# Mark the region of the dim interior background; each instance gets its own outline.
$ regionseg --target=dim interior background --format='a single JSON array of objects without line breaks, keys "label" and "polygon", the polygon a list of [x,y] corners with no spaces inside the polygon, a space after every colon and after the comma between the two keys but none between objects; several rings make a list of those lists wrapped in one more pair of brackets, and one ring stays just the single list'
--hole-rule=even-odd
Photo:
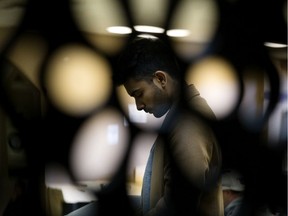
[{"label": "dim interior background", "polygon": [[176,53],[183,68],[183,76],[188,83],[194,83],[217,115],[218,120],[213,126],[222,150],[223,166],[240,170],[244,175],[248,186],[247,197],[253,207],[267,206],[273,210],[287,212],[287,83],[287,1],[255,1],[233,0],[217,1],[183,0],[179,1],[159,0],[120,1],[104,0],[39,1],[35,0],[0,0],[0,70],[1,103],[0,122],[0,214],[11,214],[17,210],[35,215],[62,215],[98,199],[103,204],[102,215],[108,215],[115,209],[123,213],[132,212],[128,197],[140,195],[143,174],[150,147],[153,143],[162,119],[156,119],[146,113],[137,111],[134,103],[121,88],[114,88],[110,79],[115,69],[115,61],[129,39],[135,35],[164,37]]}]

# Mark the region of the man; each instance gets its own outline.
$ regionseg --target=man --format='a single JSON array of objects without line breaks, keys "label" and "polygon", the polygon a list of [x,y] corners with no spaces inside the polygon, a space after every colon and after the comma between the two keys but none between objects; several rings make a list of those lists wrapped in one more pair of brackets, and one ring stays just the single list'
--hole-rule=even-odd
[{"label": "man", "polygon": [[221,154],[212,130],[205,124],[205,120],[215,118],[214,114],[204,99],[200,95],[194,85],[187,85],[181,78],[183,77],[173,53],[167,45],[159,39],[138,37],[129,44],[120,56],[118,65],[114,74],[114,81],[117,86],[123,85],[130,96],[135,98],[137,109],[153,114],[157,118],[166,115],[158,136],[151,150],[143,180],[141,211],[140,215],[159,216],[180,215],[223,216],[223,199],[219,177],[219,171],[221,167]]},{"label": "man", "polygon": [[223,172],[222,177],[222,188],[223,192],[224,210],[225,216],[232,216],[241,215],[240,211],[244,210],[240,208],[243,207],[243,192],[245,188],[243,181],[243,177],[237,172],[233,170],[227,170]]}]

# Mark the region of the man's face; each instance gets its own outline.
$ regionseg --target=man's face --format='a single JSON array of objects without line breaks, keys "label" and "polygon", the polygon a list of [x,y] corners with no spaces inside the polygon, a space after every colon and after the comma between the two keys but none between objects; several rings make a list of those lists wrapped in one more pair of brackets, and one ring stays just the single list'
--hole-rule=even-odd
[{"label": "man's face", "polygon": [[138,110],[143,110],[147,113],[152,113],[155,117],[159,118],[165,114],[168,110],[170,106],[169,101],[169,97],[164,87],[163,89],[160,84],[158,84],[156,79],[146,80],[138,80],[131,78],[126,82],[125,81],[124,86],[128,94],[132,97],[134,97],[136,104]]},{"label": "man's face", "polygon": [[231,192],[228,190],[224,190],[222,191],[223,193],[223,198],[224,204],[224,208],[232,201],[231,196]]}]

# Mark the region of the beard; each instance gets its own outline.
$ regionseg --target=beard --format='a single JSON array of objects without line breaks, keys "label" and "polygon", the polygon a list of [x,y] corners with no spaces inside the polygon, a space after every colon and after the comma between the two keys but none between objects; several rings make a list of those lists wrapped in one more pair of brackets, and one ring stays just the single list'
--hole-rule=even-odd
[{"label": "beard", "polygon": [[166,113],[169,109],[169,107],[167,106],[163,107],[165,106],[161,107],[162,108],[158,107],[160,108],[156,110],[158,111],[153,112],[153,114],[156,118],[160,118],[161,117],[165,114],[166,114]]},{"label": "beard", "polygon": [[152,113],[156,118],[160,118],[161,117],[170,109],[170,104],[167,95],[163,93],[160,89],[155,86],[154,87],[154,93],[155,91],[154,97],[155,105]]}]

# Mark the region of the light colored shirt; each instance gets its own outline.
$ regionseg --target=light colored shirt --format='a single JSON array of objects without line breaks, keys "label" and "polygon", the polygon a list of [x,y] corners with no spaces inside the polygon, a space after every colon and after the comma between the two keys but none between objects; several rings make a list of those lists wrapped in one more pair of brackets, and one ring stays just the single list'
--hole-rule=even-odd
[{"label": "light colored shirt", "polygon": [[156,145],[153,145],[150,151],[150,152],[146,166],[144,175],[143,180],[142,193],[141,198],[142,196],[142,201],[143,215],[144,215],[149,211],[150,207],[150,193],[151,181],[152,169],[154,150],[154,146]]},{"label": "light colored shirt", "polygon": [[224,216],[235,216],[239,214],[242,204],[243,200],[241,196],[240,198],[238,198],[234,200],[227,205],[224,210]]}]

